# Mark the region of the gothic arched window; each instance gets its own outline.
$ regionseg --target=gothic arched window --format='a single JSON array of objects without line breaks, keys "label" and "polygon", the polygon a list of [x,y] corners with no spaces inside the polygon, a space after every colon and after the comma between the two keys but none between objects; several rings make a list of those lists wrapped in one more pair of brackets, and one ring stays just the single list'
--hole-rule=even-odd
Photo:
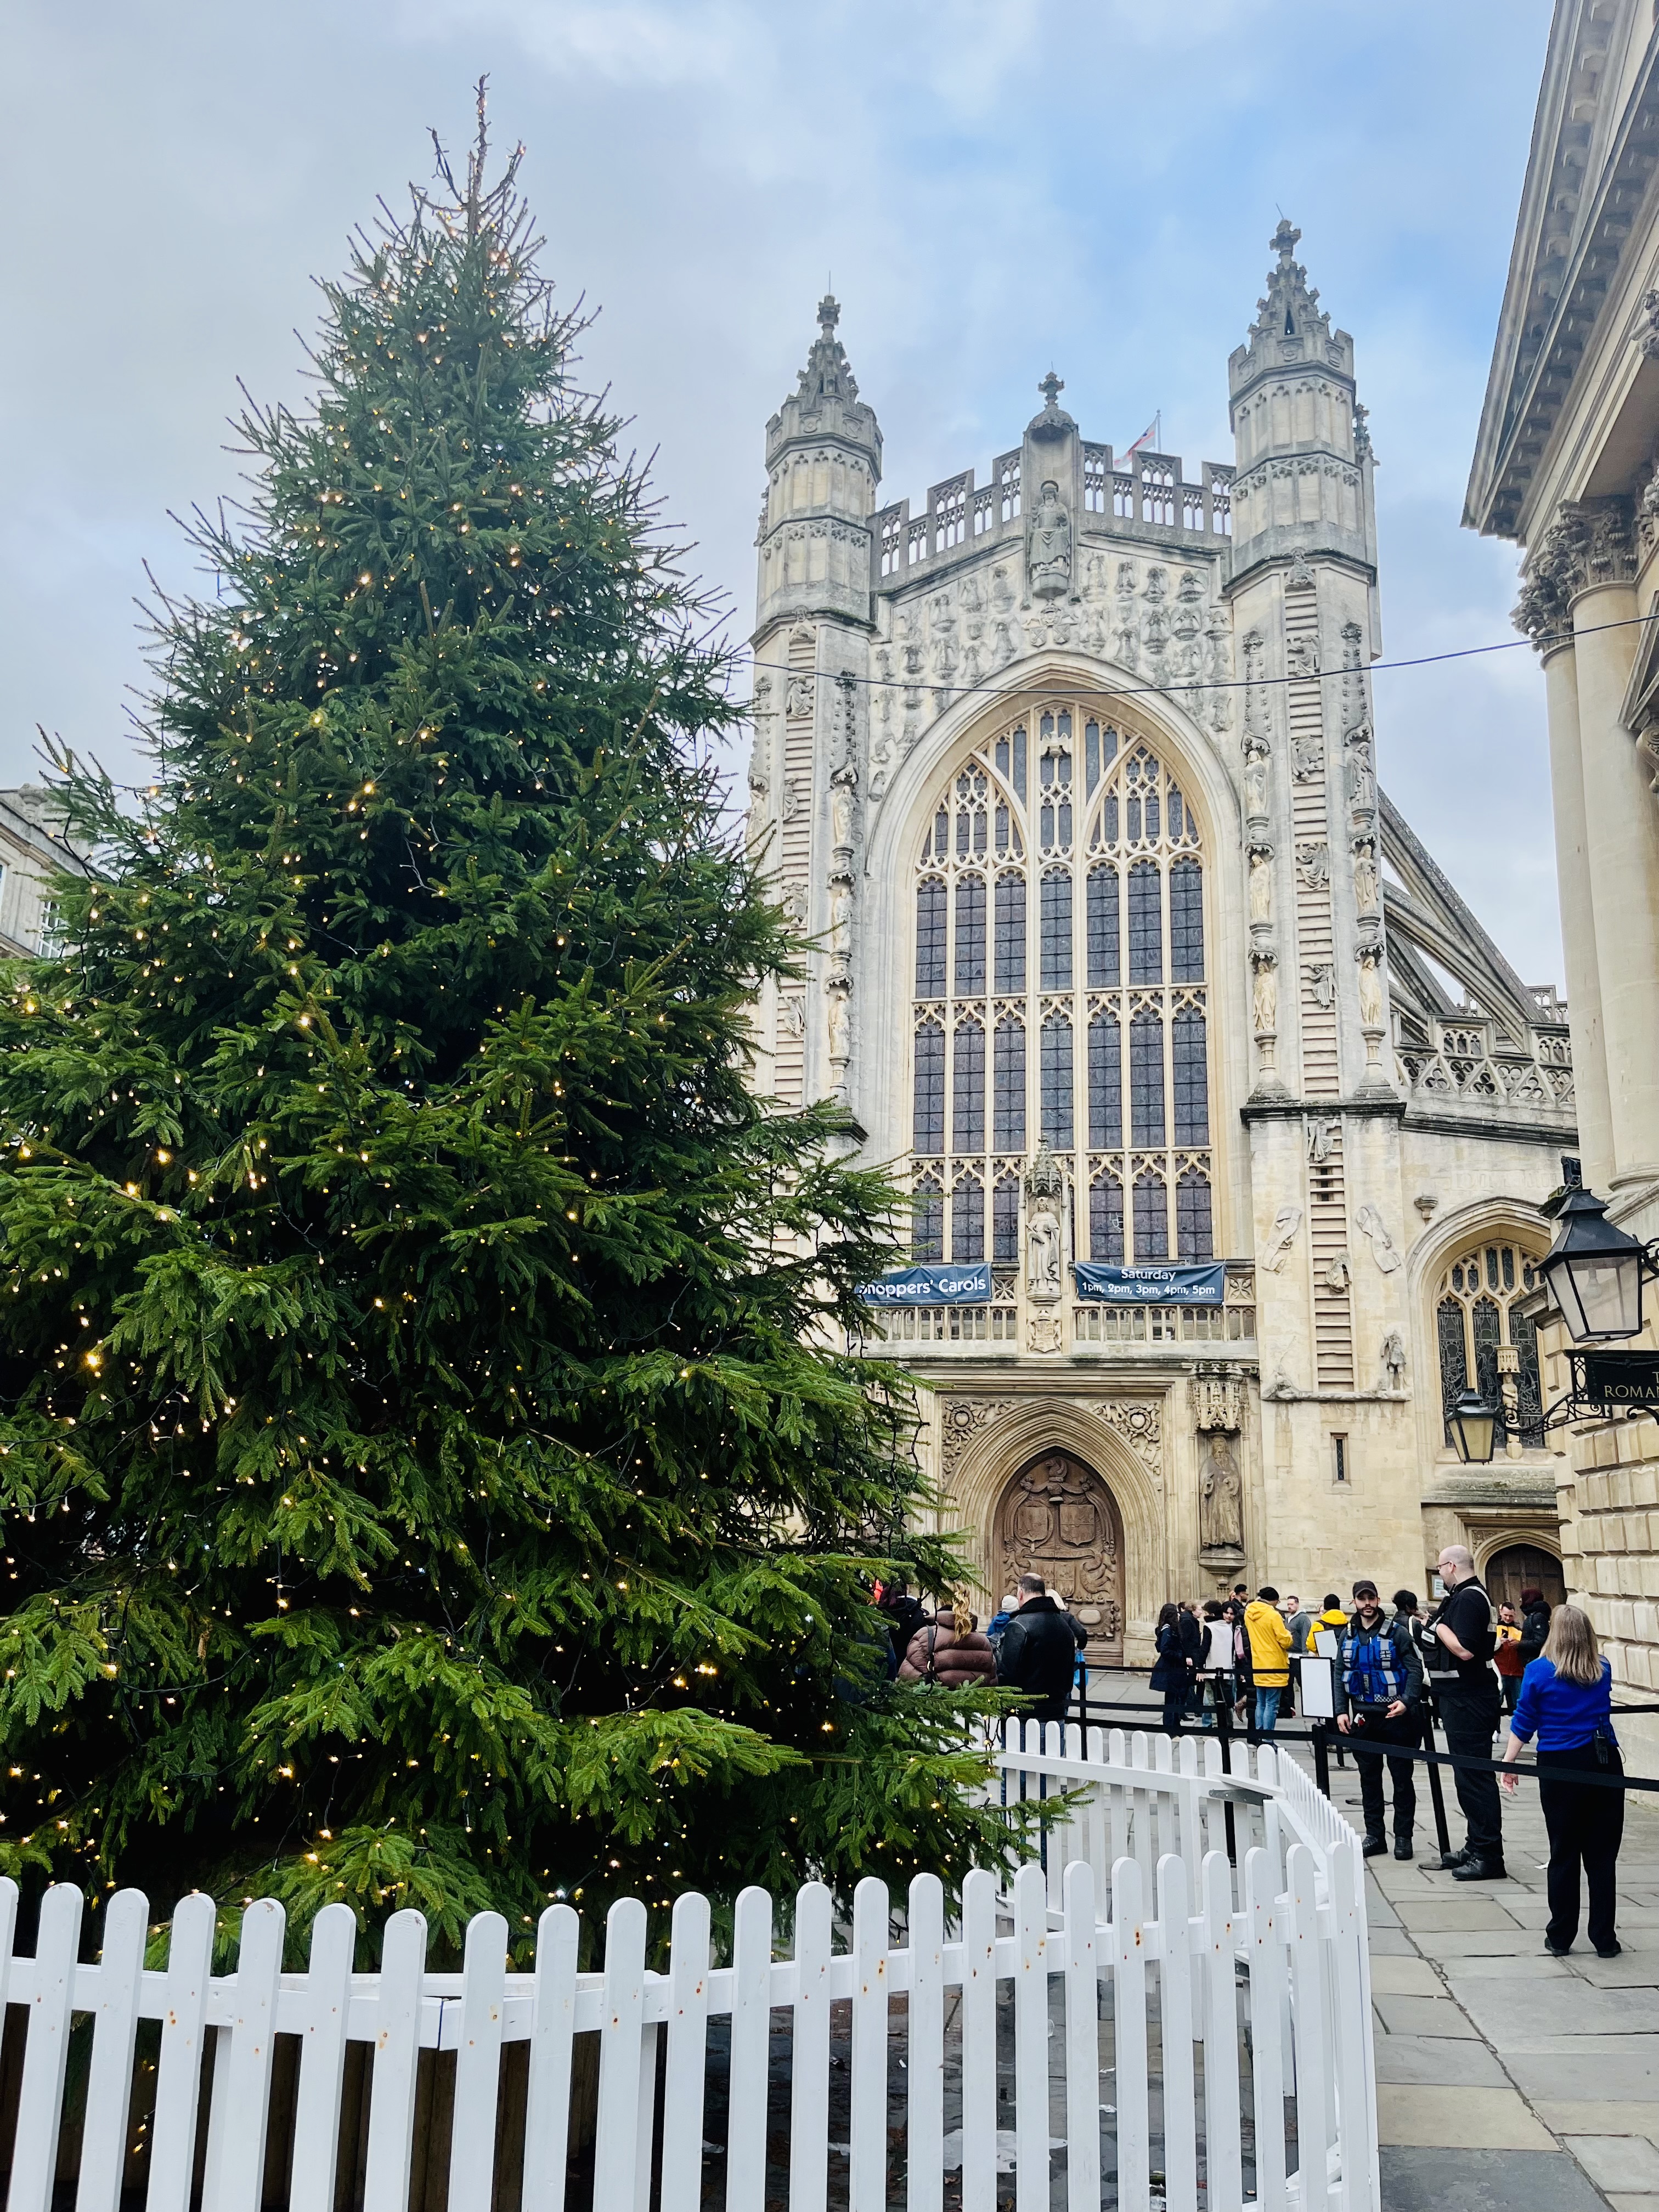
[{"label": "gothic arched window", "polygon": [[1534,1324],[1529,1317],[1515,1310],[1516,1303],[1537,1288],[1537,1255],[1510,1241],[1492,1241],[1463,1252],[1443,1273],[1436,1292],[1436,1328],[1443,1412],[1447,1419],[1462,1392],[1474,1387],[1521,1431],[1536,1426],[1541,1413],[1539,1363]]},{"label": "gothic arched window", "polygon": [[1079,702],[1018,717],[957,765],[939,790],[916,857],[912,1142],[921,1172],[917,1249],[943,1256],[947,1199],[951,1258],[1018,1259],[1023,1167],[1039,1136],[1061,1158],[1073,1186],[1074,1252],[1107,1261],[1211,1258],[1214,1238],[1203,860],[1193,809],[1154,747]]}]

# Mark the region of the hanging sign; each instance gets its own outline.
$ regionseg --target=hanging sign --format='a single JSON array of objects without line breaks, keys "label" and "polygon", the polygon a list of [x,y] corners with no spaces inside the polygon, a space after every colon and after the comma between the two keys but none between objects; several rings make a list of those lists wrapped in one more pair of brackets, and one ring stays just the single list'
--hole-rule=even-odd
[{"label": "hanging sign", "polygon": [[885,1307],[987,1304],[993,1294],[989,1264],[958,1266],[925,1264],[889,1273],[878,1281],[860,1286],[858,1296],[873,1306]]},{"label": "hanging sign", "polygon": [[1079,1299],[1106,1304],[1151,1304],[1176,1306],[1220,1306],[1224,1296],[1224,1262],[1117,1267],[1092,1261],[1077,1261],[1073,1270]]},{"label": "hanging sign", "polygon": [[1659,1354],[1647,1351],[1631,1352],[1593,1352],[1573,1355],[1574,1366],[1583,1371],[1575,1376],[1575,1397],[1586,1403],[1613,1410],[1629,1408],[1659,1413]]}]

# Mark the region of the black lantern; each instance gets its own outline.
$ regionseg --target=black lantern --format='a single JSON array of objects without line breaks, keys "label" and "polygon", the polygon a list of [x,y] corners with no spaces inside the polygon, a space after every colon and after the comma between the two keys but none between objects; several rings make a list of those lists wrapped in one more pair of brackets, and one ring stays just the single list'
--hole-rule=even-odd
[{"label": "black lantern", "polygon": [[1466,1464],[1485,1464],[1492,1462],[1499,1417],[1498,1410],[1473,1389],[1465,1389],[1449,1413],[1448,1424],[1452,1441],[1460,1460]]},{"label": "black lantern", "polygon": [[1587,1189],[1570,1188],[1559,1208],[1556,1242],[1540,1267],[1571,1338],[1577,1342],[1604,1342],[1637,1336],[1643,1328],[1642,1284],[1646,1267],[1645,1249],[1638,1241],[1606,1219],[1606,1202]]}]

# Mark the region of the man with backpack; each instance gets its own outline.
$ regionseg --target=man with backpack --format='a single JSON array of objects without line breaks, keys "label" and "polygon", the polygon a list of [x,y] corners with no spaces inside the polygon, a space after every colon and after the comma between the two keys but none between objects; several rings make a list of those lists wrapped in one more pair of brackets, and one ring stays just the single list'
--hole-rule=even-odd
[{"label": "man with backpack", "polygon": [[[1391,1744],[1409,1751],[1419,1741],[1424,1668],[1409,1626],[1383,1613],[1374,1582],[1363,1578],[1353,1584],[1354,1610],[1340,1633],[1336,1678],[1346,1705],[1335,1724],[1356,1752],[1365,1828],[1364,1856],[1377,1856],[1388,1849],[1382,1770],[1383,1747]],[[1388,1758],[1394,1801],[1394,1854],[1401,1861],[1412,1859],[1416,1795],[1412,1759],[1407,1756]]]}]

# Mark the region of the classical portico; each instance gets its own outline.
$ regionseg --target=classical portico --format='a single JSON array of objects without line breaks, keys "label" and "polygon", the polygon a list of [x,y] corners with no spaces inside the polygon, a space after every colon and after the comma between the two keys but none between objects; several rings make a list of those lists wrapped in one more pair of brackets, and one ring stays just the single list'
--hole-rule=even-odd
[{"label": "classical portico", "polygon": [[1443,1402],[1488,1370],[1513,1393],[1504,1475],[1516,1525],[1554,1541],[1553,1474],[1518,1438],[1536,1358],[1513,1307],[1547,1237],[1537,1212],[1577,1111],[1563,1007],[1518,979],[1381,790],[1369,665],[1379,646],[1371,452],[1348,334],[1332,328],[1282,224],[1257,317],[1228,364],[1236,455],[1197,467],[1139,447],[1121,457],[1083,434],[1051,369],[1019,441],[910,501],[878,504],[883,442],[825,302],[799,385],[769,424],[756,629],[750,842],[817,951],[757,1006],[760,1084],[784,1110],[827,1095],[843,1104],[870,1159],[901,1162],[915,1202],[911,1261],[957,1291],[884,1309],[869,1347],[899,1358],[926,1382],[924,1447],[989,1607],[1024,1560],[1088,1617],[1091,1648],[1141,1662],[1159,1604],[1253,1577],[1316,1591],[1364,1571],[1420,1584],[1457,1498]]}]

